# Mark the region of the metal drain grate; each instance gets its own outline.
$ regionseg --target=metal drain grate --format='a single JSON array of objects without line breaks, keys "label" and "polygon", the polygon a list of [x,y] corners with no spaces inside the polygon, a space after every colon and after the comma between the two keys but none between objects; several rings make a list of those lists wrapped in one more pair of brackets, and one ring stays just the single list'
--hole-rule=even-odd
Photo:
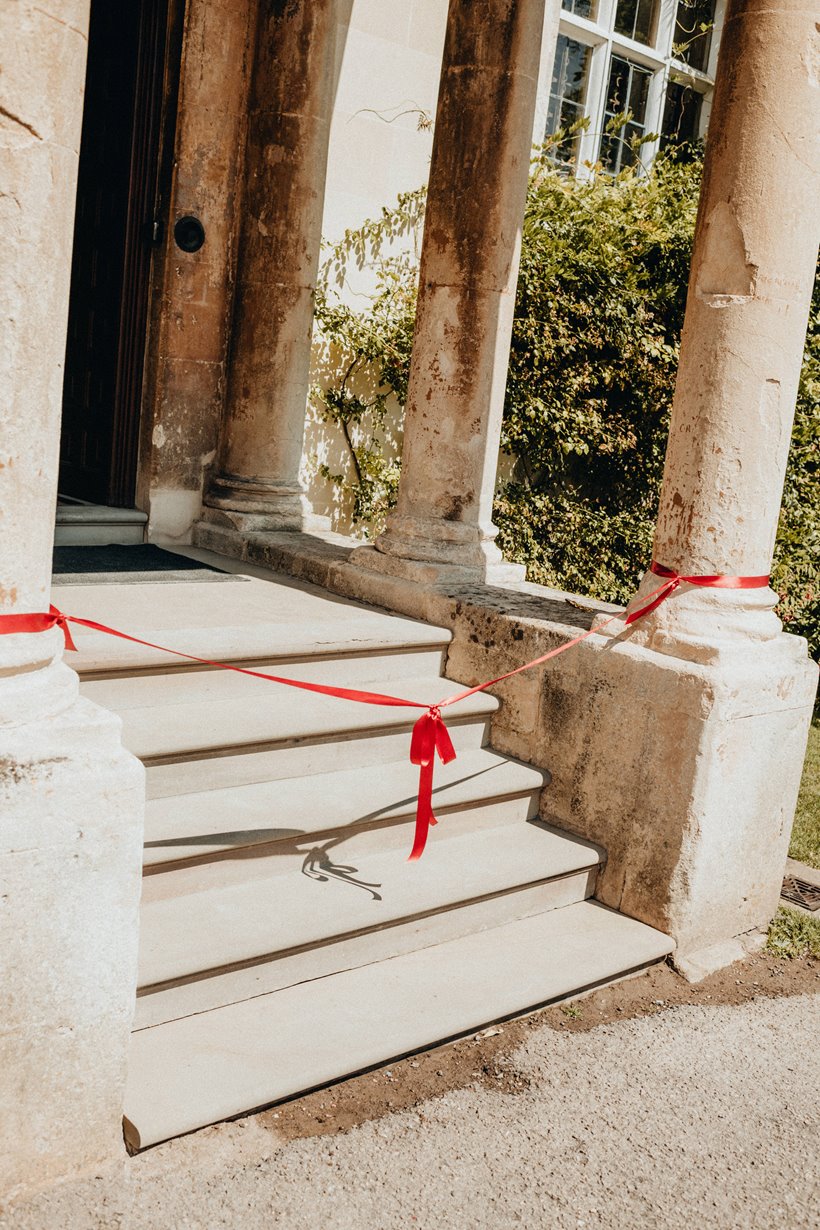
[{"label": "metal drain grate", "polygon": [[794,876],[788,875],[784,878],[781,893],[782,898],[813,912],[820,910],[820,887]]}]

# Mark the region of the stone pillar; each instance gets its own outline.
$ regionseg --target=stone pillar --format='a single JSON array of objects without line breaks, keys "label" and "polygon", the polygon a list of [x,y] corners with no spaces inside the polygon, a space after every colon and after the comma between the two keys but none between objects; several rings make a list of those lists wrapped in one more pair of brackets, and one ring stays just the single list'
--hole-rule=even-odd
[{"label": "stone pillar", "polygon": [[[0,1201],[122,1153],[121,1117],[127,1046],[135,995],[142,824],[142,768],[119,744],[119,720],[78,697],[78,678],[62,660],[62,633],[0,635],[0,1174]],[[57,0],[45,6],[22,0],[1,10],[0,37],[5,62],[0,87],[0,224],[4,239],[0,275],[0,297],[4,306],[4,343],[0,357],[0,614],[41,611],[48,608],[75,193],[87,40],[88,0]]]},{"label": "stone pillar", "polygon": [[401,575],[432,575],[450,567],[478,579],[523,576],[523,570],[502,563],[491,518],[532,140],[545,0],[450,0],[435,130],[421,262],[417,317],[405,415],[402,466],[397,508],[374,547],[356,551],[356,563]]},{"label": "stone pillar", "polygon": [[[175,130],[174,172],[167,238],[162,249],[156,249],[152,273],[155,287],[142,406],[138,506],[149,510],[148,535],[151,542],[187,542],[201,513],[204,483],[216,456],[224,398],[231,300],[241,210],[244,139],[255,36],[256,0],[186,0]],[[173,240],[173,222],[187,214],[200,218],[205,229],[205,245],[195,253],[183,252]]]},{"label": "stone pillar", "polygon": [[[773,6],[760,0],[729,0],[721,48],[695,238],[683,336],[654,549],[656,560],[685,574],[766,575],[771,567],[820,234],[820,77],[817,72],[820,41],[814,16],[800,0],[780,0]],[[771,611],[778,598],[772,591],[711,591],[691,589],[660,608],[651,625],[652,641],[713,639],[716,617],[722,635],[776,637],[781,627]],[[643,582],[642,593],[658,584],[652,575]]]},{"label": "stone pillar", "polygon": [[340,0],[295,0],[287,5],[274,0],[260,0],[249,108],[243,208],[226,399],[216,473],[206,497],[205,521],[238,529],[291,530],[305,528],[311,511],[299,480],[308,393],[315,286],[319,260],[329,132],[334,92],[334,64]]},{"label": "stone pillar", "polygon": [[[766,926],[777,905],[817,682],[817,665],[809,660],[804,639],[784,634],[773,610],[777,597],[769,588],[738,591],[681,586],[655,613],[631,628],[589,642],[547,674],[544,720],[560,715],[563,737],[552,742],[549,808],[556,821],[603,843],[609,855],[600,893],[603,900],[674,935],[683,968],[696,975],[741,956],[736,937]],[[803,0],[729,0],[720,53],[654,554],[659,563],[685,574],[766,575],[770,569],[817,255],[820,190],[820,29]],[[639,588],[643,596],[660,583],[649,573]]]}]

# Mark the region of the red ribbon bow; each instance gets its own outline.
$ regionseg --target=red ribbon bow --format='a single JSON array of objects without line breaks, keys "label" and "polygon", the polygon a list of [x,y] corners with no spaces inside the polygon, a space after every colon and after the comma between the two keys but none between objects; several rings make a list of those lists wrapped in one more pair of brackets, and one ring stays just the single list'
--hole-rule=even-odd
[{"label": "red ribbon bow", "polygon": [[664,579],[663,584],[646,596],[642,604],[626,614],[620,611],[541,656],[495,678],[452,695],[432,706],[389,695],[296,680],[209,659],[165,647],[96,622],[64,614],[52,605],[47,612],[0,615],[0,634],[44,632],[56,626],[63,628],[66,650],[77,651],[69,627],[69,622],[188,660],[312,692],[367,704],[396,707],[422,708],[426,710],[413,726],[409,760],[420,769],[414,841],[409,860],[419,859],[426,845],[429,828],[437,823],[432,806],[433,779],[436,755],[445,765],[457,757],[440,710],[562,654],[618,619],[629,625],[653,611],[683,583],[705,587],[740,589],[766,587],[769,582],[769,576],[745,577],[724,575],[698,576],[682,575],[653,561],[649,571]]},{"label": "red ribbon bow", "polygon": [[415,723],[411,737],[410,762],[420,767],[417,807],[414,841],[409,860],[414,861],[420,858],[425,846],[430,826],[438,823],[432,808],[432,793],[435,758],[437,753],[443,764],[449,763],[457,757],[448,730],[441,716],[439,706],[432,706]]}]

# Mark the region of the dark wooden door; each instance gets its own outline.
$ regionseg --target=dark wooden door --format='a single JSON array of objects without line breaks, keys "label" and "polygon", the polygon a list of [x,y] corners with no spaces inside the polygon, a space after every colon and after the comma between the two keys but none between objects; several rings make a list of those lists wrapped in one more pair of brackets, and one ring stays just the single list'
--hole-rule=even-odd
[{"label": "dark wooden door", "polygon": [[61,493],[93,502],[121,506],[133,505],[134,497],[151,254],[159,190],[158,175],[168,0],[133,0],[121,5],[108,0],[92,0],[83,126],[80,153],[63,398],[60,479]]}]

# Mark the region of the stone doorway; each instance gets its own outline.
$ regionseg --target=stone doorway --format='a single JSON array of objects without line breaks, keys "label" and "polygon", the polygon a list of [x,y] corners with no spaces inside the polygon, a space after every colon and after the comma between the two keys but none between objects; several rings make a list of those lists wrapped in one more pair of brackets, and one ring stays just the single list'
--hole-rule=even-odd
[{"label": "stone doorway", "polygon": [[134,504],[152,247],[160,237],[166,174],[161,166],[165,92],[170,0],[144,0],[123,6],[92,0],[73,247],[68,333],[65,360],[59,485],[61,494],[81,502],[127,508]]}]

